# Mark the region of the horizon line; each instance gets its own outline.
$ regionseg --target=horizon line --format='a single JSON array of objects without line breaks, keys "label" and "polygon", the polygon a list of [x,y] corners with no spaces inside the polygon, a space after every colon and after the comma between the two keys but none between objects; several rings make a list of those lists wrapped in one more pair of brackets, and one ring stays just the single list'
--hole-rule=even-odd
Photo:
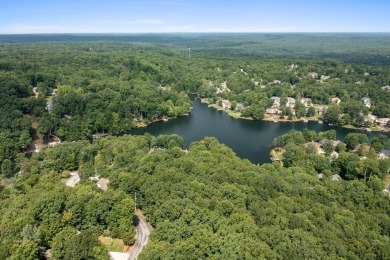
[{"label": "horizon line", "polygon": [[343,34],[347,33],[352,34],[390,34],[390,31],[374,31],[370,32],[364,31],[339,31],[341,32],[335,31],[336,32],[328,31],[312,31],[306,32],[304,31],[286,32],[271,31],[267,32],[239,31],[233,31],[229,32],[225,31],[217,32],[219,31],[211,32],[200,31],[196,32],[181,32],[179,31],[175,32],[170,32],[39,32],[33,33],[35,32],[15,33],[0,33],[0,37],[2,35],[76,35],[85,34],[94,35],[111,34],[120,35],[153,34],[271,34],[269,33],[288,34],[296,33],[305,34]]}]

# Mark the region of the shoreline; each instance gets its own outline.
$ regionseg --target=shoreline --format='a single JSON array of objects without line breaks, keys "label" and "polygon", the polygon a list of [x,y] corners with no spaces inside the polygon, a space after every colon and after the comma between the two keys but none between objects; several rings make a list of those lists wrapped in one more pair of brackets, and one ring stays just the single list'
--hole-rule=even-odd
[{"label": "shoreline", "polygon": [[[240,114],[242,113],[224,109],[216,104],[211,104],[207,101],[203,102],[201,98],[201,103],[205,104],[209,107],[213,108],[219,111],[223,111],[231,117],[235,119],[251,120],[255,120],[273,122],[277,123],[279,122],[284,123],[303,122],[307,121],[316,122],[323,121],[318,119],[312,117],[303,119],[281,119],[277,117],[269,116],[262,119],[255,119],[251,117],[242,117]],[[359,130],[366,132],[377,132],[388,133],[389,129],[386,128],[380,129],[361,127],[357,127],[350,125],[337,125],[340,127],[348,129]]]},{"label": "shoreline", "polygon": [[189,116],[191,114],[191,110],[190,112],[180,115],[179,115],[176,117],[160,118],[153,120],[147,123],[143,122],[136,122],[136,127],[133,129],[140,128],[144,128],[152,124],[163,121],[166,122],[172,119],[176,119],[180,117]]}]

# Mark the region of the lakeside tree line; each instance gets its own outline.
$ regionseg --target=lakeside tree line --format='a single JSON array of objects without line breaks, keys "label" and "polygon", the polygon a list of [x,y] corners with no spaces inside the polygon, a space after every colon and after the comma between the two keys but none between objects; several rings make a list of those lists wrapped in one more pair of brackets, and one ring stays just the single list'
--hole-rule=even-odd
[{"label": "lakeside tree line", "polygon": [[[324,117],[325,122],[343,125],[350,124],[357,126],[364,126],[364,115],[371,113],[379,117],[390,117],[390,93],[382,88],[390,83],[388,66],[372,65],[357,63],[344,63],[338,60],[280,59],[273,58],[261,59],[246,57],[238,58],[230,56],[214,58],[196,55],[190,59],[179,47],[158,46],[124,42],[95,42],[45,42],[20,44],[16,43],[2,43],[0,47],[0,62],[1,112],[8,117],[1,117],[0,161],[9,160],[13,161],[17,153],[26,150],[38,133],[47,139],[53,135],[64,141],[87,139],[93,134],[99,133],[122,134],[137,126],[164,118],[175,117],[189,113],[191,105],[187,93],[197,93],[216,102],[220,99],[230,99],[234,105],[241,103],[244,107],[242,115],[260,120],[264,115],[265,109],[271,105],[269,97],[278,95],[283,100],[290,96],[297,100],[295,108],[298,117],[314,111],[306,111],[299,101],[303,98],[310,98],[313,104],[328,105],[332,97],[338,97],[341,101],[340,106],[332,106]],[[360,100],[368,96],[371,100],[371,107],[367,108]],[[229,91],[217,92],[225,82]],[[283,102],[281,109],[285,115],[289,115],[290,110],[285,108]],[[327,81],[321,81],[322,76],[330,77]],[[315,72],[316,77],[308,76],[309,72]]]}]

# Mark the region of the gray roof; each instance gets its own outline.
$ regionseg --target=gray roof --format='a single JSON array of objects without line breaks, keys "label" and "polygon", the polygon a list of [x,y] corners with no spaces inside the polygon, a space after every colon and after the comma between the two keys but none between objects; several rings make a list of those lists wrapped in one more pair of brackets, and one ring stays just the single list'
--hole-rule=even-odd
[{"label": "gray roof", "polygon": [[102,178],[97,182],[97,186],[103,190],[106,191],[108,187],[109,180],[104,178]]},{"label": "gray roof", "polygon": [[339,176],[341,175],[335,174],[333,175],[332,176],[332,180],[335,181],[339,181],[343,179]]},{"label": "gray roof", "polygon": [[386,155],[384,156],[390,157],[390,150],[383,150],[379,153]]}]

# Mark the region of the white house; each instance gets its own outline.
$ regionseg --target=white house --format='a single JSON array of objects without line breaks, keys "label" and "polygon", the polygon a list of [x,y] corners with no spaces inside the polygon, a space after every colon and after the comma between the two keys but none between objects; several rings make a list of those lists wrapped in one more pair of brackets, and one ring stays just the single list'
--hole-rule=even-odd
[{"label": "white house", "polygon": [[371,106],[371,99],[367,97],[363,97],[362,100],[363,104],[367,107],[370,108]]}]

